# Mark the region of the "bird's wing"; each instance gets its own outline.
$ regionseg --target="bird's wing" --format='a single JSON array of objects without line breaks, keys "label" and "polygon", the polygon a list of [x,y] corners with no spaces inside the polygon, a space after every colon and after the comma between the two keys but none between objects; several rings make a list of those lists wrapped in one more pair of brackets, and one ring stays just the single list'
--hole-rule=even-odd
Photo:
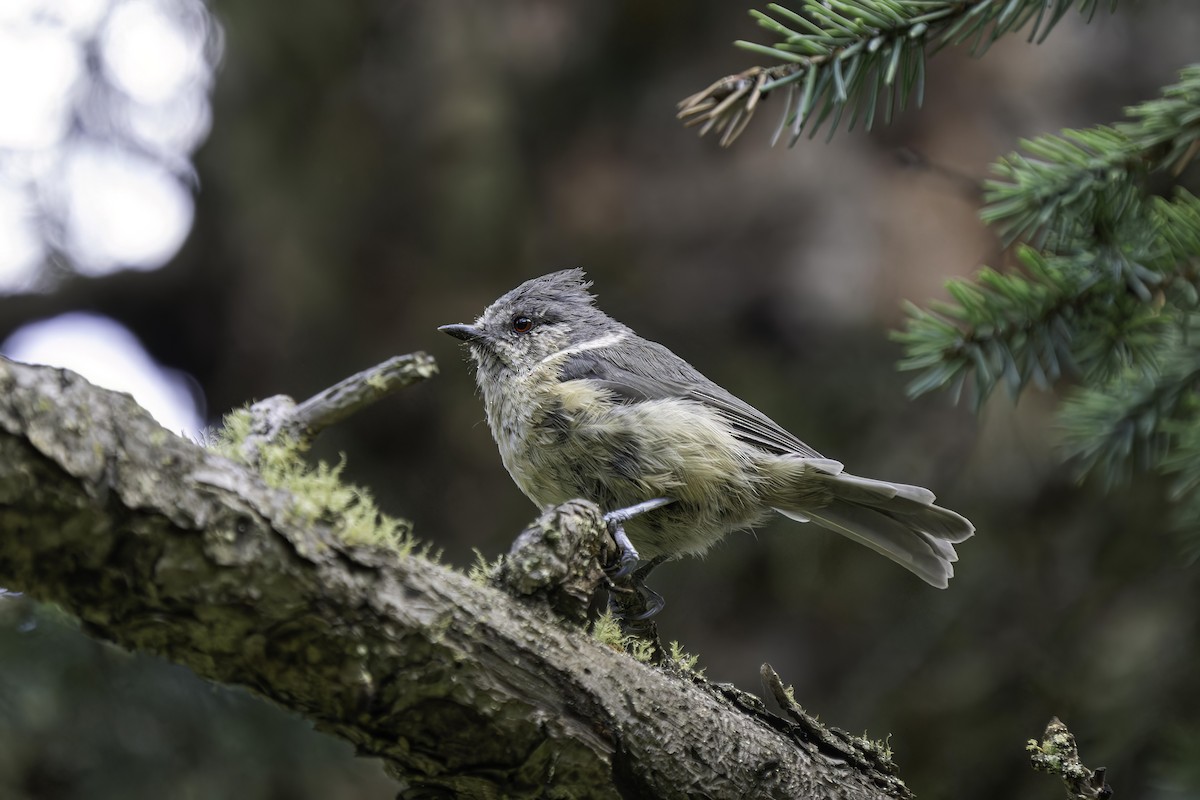
[{"label": "bird's wing", "polygon": [[660,344],[638,338],[635,347],[607,348],[583,351],[570,355],[560,368],[560,381],[586,379],[597,383],[623,401],[631,403],[657,399],[691,399],[713,408],[729,422],[738,438],[763,450],[782,455],[796,455],[806,458],[823,458],[819,453],[788,432],[764,414],[709,380],[688,363]]}]

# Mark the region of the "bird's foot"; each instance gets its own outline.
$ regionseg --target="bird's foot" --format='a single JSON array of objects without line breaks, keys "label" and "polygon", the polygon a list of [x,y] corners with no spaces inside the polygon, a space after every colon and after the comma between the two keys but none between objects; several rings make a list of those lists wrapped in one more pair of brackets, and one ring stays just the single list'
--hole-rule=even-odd
[{"label": "bird's foot", "polygon": [[613,586],[610,595],[610,609],[615,616],[625,622],[639,622],[647,620],[656,615],[665,607],[665,599],[659,594],[645,585],[645,579],[654,568],[670,558],[668,555],[659,555],[631,573],[628,580],[623,582],[621,586]]},{"label": "bird's foot", "polygon": [[624,529],[624,523],[638,516],[671,503],[672,499],[656,498],[606,513],[604,519],[617,546],[618,552],[615,562],[607,569],[610,579],[620,579],[632,573],[641,558]]}]

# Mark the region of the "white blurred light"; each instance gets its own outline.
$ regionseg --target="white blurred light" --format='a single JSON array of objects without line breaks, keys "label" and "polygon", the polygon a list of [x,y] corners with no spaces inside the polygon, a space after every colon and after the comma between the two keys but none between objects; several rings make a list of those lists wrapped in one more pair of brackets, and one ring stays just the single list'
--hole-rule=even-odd
[{"label": "white blurred light", "polygon": [[169,102],[153,105],[131,103],[126,110],[126,120],[130,130],[138,139],[156,150],[177,153],[189,153],[205,139],[211,127],[211,111],[206,92],[198,87],[180,93]]},{"label": "white blurred light", "polygon": [[68,246],[80,273],[91,275],[103,274],[122,267],[153,270],[172,258],[182,245],[191,227],[194,209],[191,195],[174,175],[157,162],[113,147],[77,147],[67,155],[62,181],[68,233]]},{"label": "white blurred light", "polygon": [[63,137],[69,125],[71,92],[82,75],[82,53],[66,30],[43,25],[20,28],[0,28],[0,114],[0,148],[27,149],[51,147]]},{"label": "white blurred light", "polygon": [[67,368],[77,372],[96,385],[115,390],[127,392],[161,424],[172,432],[195,436],[202,428],[203,423],[187,379],[182,373],[162,367],[147,354],[139,341],[129,330],[107,317],[75,312],[24,326],[11,335],[0,347],[0,352],[15,360]]},{"label": "white blurred light", "polygon": [[151,0],[130,0],[117,6],[110,16],[101,37],[101,59],[113,82],[135,100],[145,104],[156,104],[165,102],[208,73],[203,51],[203,31],[188,31],[177,15],[173,16],[161,5]]},{"label": "white blurred light", "polygon": [[42,243],[35,226],[35,211],[27,193],[0,180],[0,292],[22,291],[33,286],[43,255]]},{"label": "white blurred light", "polygon": [[31,18],[34,10],[38,7],[39,3],[34,0],[6,0],[6,2],[0,3],[0,24],[10,23],[27,20]]},{"label": "white blurred light", "polygon": [[[0,0],[0,181],[27,189],[24,201],[0,196],[0,293],[18,291],[36,284],[29,271],[41,267],[47,246],[61,247],[81,274],[96,275],[123,268],[155,269],[175,256],[191,227],[194,209],[190,189],[179,176],[190,174],[189,156],[210,131],[211,113],[208,97],[212,76],[211,63],[219,47],[219,33],[200,0]],[[29,225],[30,218],[48,220],[49,226]],[[48,243],[45,231],[62,232]]]},{"label": "white blurred light", "polygon": [[65,28],[72,32],[86,33],[94,29],[108,8],[111,0],[0,0],[0,23],[29,21],[33,19]]}]

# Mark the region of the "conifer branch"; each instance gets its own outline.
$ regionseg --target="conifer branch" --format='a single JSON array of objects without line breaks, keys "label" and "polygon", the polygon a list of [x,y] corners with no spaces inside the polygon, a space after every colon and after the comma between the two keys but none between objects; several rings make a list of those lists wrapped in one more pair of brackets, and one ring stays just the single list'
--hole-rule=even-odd
[{"label": "conifer branch", "polygon": [[1162,427],[1172,438],[1170,450],[1164,455],[1160,468],[1173,479],[1169,497],[1176,503],[1173,514],[1174,527],[1180,535],[1180,542],[1184,557],[1192,564],[1200,561],[1200,410],[1197,406],[1197,395],[1194,391],[1189,395],[1183,398],[1177,411],[1178,418],[1166,421]]},{"label": "conifer branch", "polygon": [[1196,389],[1200,388],[1200,351],[1176,333],[1166,337],[1170,342],[1159,357],[1160,367],[1153,375],[1120,376],[1104,383],[1077,391],[1065,402],[1060,415],[1066,454],[1078,464],[1083,472],[1093,473],[1108,489],[1127,482],[1135,471],[1151,471],[1164,462],[1177,435],[1190,433],[1197,425]]},{"label": "conifer branch", "polygon": [[1014,398],[1030,383],[1045,390],[1067,374],[1096,385],[1157,375],[1175,332],[1200,305],[1200,200],[1181,190],[1173,200],[1139,201],[1121,221],[1117,243],[1090,242],[1092,248],[1065,255],[1045,255],[1026,247],[1017,254],[1024,270],[1005,274],[986,267],[972,280],[953,280],[946,285],[953,302],[935,303],[930,311],[909,303],[907,328],[893,337],[907,349],[900,369],[920,371],[908,388],[913,397],[939,388],[950,388],[955,399],[969,386],[974,407],[978,409],[996,387],[1003,384]]},{"label": "conifer branch", "polygon": [[[955,280],[947,284],[954,303],[935,303],[931,311],[909,303],[907,328],[893,337],[905,345],[906,355],[900,369],[922,371],[907,387],[911,397],[948,386],[956,402],[968,384],[972,405],[977,411],[997,386],[1004,385],[1014,399],[1029,383],[1046,390],[1066,374],[1102,373],[1141,361],[1156,341],[1157,318],[1106,282],[1097,280],[1085,258],[1045,258],[1029,248],[1019,253],[1027,274],[1007,274],[985,267],[973,281]],[[1086,334],[1079,333],[1080,325],[1087,326]]]},{"label": "conifer branch", "polygon": [[[757,21],[777,38],[769,45],[743,41],[734,42],[739,47],[785,63],[770,66],[758,66],[720,80],[678,103],[678,116],[688,125],[700,125],[700,135],[715,132],[723,146],[731,145],[746,128],[762,100],[776,90],[786,89],[785,107],[771,143],[776,143],[787,129],[791,147],[807,132],[811,138],[826,123],[831,137],[849,109],[848,130],[860,121],[870,130],[881,110],[886,123],[913,98],[919,108],[924,97],[925,59],[946,46],[967,44],[973,55],[981,55],[1001,36],[1030,27],[1029,39],[1040,43],[1073,6],[1090,17],[1104,0],[924,0],[915,3],[898,0],[804,0],[798,13],[774,2],[767,6],[768,12],[750,11]],[[1108,0],[1107,5],[1114,10],[1118,0]]]},{"label": "conifer branch", "polygon": [[985,183],[987,205],[981,217],[998,230],[1005,244],[1024,238],[1039,247],[1057,249],[1112,224],[1131,208],[1139,180],[1153,172],[1181,173],[1200,152],[1200,64],[1183,69],[1179,82],[1165,89],[1161,97],[1126,110],[1129,121],[1085,130],[1065,130],[1059,135],[1046,135],[1020,142],[1023,152],[1004,157],[993,167],[999,178]]}]

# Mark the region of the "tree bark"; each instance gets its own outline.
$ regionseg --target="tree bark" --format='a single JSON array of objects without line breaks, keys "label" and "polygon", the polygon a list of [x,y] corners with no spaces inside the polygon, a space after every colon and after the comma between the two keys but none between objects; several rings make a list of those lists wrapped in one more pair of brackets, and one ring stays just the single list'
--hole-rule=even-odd
[{"label": "tree bark", "polygon": [[[314,721],[318,728],[353,742],[361,754],[380,757],[401,785],[400,797],[756,797],[873,798],[910,796],[887,768],[766,711],[755,698],[688,674],[648,666],[595,640],[538,600],[514,596],[415,554],[346,545],[327,526],[302,520],[289,493],[268,487],[253,471],[163,429],[127,395],[99,389],[69,371],[0,361],[0,585],[61,606],[79,618],[89,633],[127,648],[156,653],[214,681],[243,686]],[[573,524],[600,526],[599,516],[583,510]]]}]

